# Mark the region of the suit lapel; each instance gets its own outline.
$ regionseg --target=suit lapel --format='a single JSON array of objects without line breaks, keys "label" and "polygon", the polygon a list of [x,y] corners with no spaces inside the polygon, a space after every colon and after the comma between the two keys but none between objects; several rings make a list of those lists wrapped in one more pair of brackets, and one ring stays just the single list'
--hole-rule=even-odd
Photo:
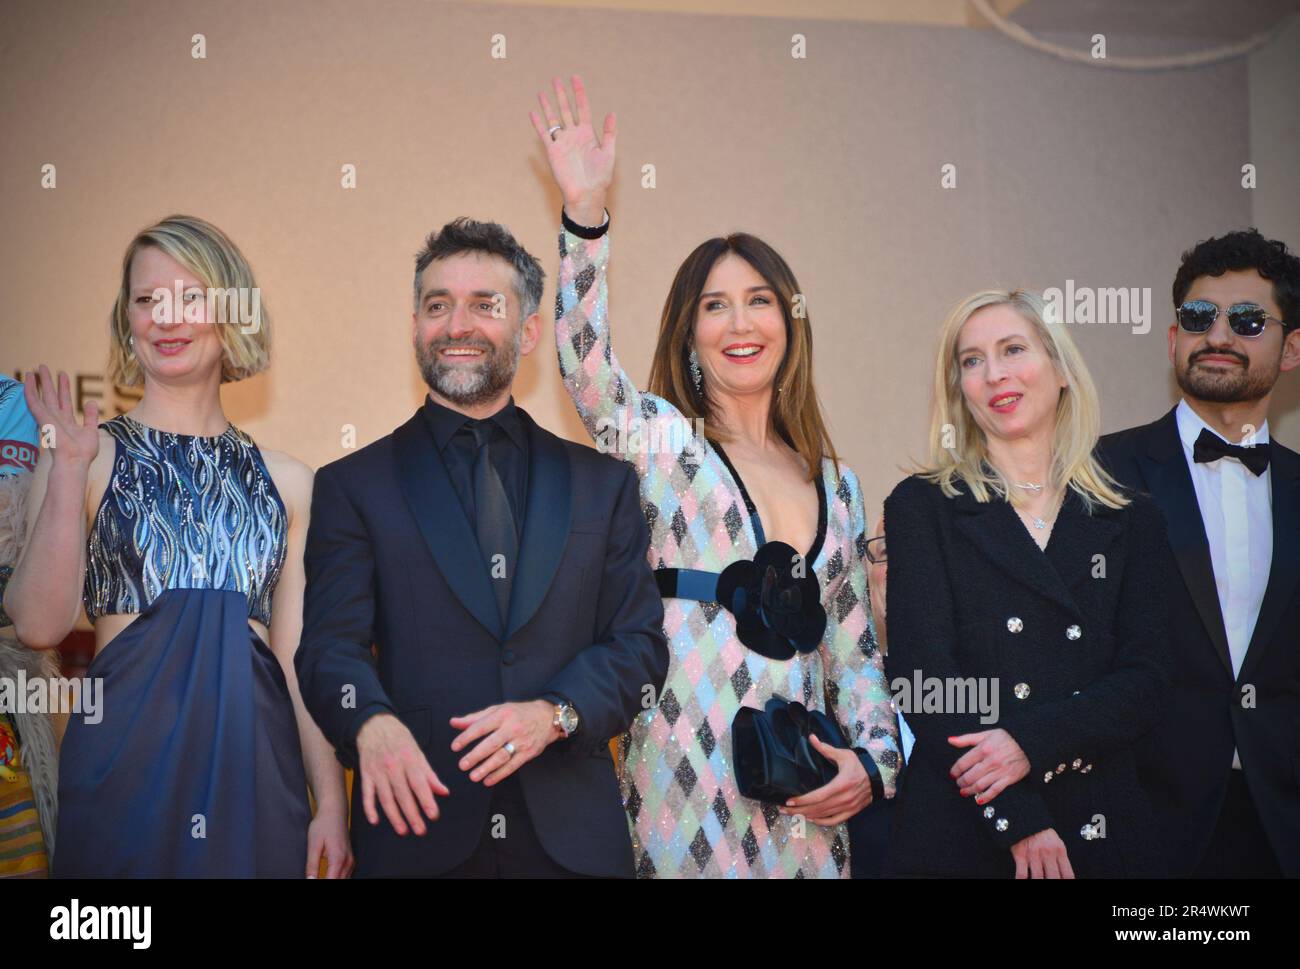
[{"label": "suit lapel", "polygon": [[467,518],[420,410],[412,418],[395,430],[394,439],[399,484],[405,500],[440,571],[461,603],[494,637],[501,638],[501,621],[489,574],[480,553],[477,538]]},{"label": "suit lapel", "polygon": [[1226,671],[1232,676],[1232,665],[1205,528],[1178,432],[1174,409],[1151,427],[1145,453],[1137,456],[1147,488],[1165,516],[1170,545],[1181,574],[1202,622]]},{"label": "suit lapel", "polygon": [[1268,644],[1274,640],[1277,627],[1287,606],[1292,600],[1300,583],[1300,502],[1300,456],[1275,444],[1270,465],[1272,499],[1273,552],[1268,584],[1239,678],[1243,682],[1248,682],[1248,675],[1258,663]]},{"label": "suit lapel", "polygon": [[1046,553],[1066,588],[1074,591],[1084,582],[1093,580],[1097,556],[1108,556],[1111,544],[1123,533],[1123,527],[1118,517],[1119,511],[1097,504],[1090,513],[1075,491],[1069,490],[1053,529]]},{"label": "suit lapel", "polygon": [[1006,573],[1040,594],[1052,599],[1073,612],[1079,611],[1076,602],[1056,568],[1027,532],[1009,503],[994,496],[989,502],[980,503],[966,491],[955,497],[955,525],[978,549]]},{"label": "suit lapel", "polygon": [[571,514],[569,461],[562,442],[541,428],[521,408],[519,412],[529,434],[529,468],[527,504],[518,563],[512,588],[508,622],[504,639],[508,639],[531,619],[546,596],[566,546]]}]

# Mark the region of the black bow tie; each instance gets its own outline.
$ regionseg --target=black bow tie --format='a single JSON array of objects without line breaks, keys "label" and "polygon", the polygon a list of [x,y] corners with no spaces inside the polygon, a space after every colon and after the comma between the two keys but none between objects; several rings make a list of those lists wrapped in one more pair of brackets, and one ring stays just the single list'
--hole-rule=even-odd
[{"label": "black bow tie", "polygon": [[1213,462],[1225,457],[1235,457],[1256,476],[1262,475],[1267,469],[1270,459],[1271,450],[1269,441],[1265,441],[1253,446],[1242,446],[1229,443],[1204,427],[1194,444],[1193,455],[1195,463]]}]

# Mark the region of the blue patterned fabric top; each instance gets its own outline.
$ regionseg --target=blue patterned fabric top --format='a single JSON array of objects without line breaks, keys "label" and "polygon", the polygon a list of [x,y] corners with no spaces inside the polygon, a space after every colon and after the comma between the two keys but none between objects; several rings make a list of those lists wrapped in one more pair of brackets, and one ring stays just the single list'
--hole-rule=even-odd
[{"label": "blue patterned fabric top", "polygon": [[112,474],[89,534],[83,602],[92,624],[100,615],[140,613],[163,592],[170,589],[214,589],[244,592],[248,599],[250,618],[270,625],[272,598],[286,556],[287,518],[285,507],[253,439],[233,425],[215,438],[158,431],[123,414],[99,425],[117,440]]}]

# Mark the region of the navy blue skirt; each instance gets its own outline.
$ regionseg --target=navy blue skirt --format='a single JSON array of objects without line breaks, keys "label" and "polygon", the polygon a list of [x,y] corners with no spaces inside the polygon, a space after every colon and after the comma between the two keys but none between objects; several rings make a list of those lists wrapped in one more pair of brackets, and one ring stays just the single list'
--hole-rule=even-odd
[{"label": "navy blue skirt", "polygon": [[97,655],[86,676],[103,679],[101,721],[89,724],[85,715],[71,716],[60,755],[58,825],[53,870],[54,877],[304,877],[310,816],[305,773],[291,698],[278,660],[249,624],[246,595],[235,591],[174,589],[165,591]]}]

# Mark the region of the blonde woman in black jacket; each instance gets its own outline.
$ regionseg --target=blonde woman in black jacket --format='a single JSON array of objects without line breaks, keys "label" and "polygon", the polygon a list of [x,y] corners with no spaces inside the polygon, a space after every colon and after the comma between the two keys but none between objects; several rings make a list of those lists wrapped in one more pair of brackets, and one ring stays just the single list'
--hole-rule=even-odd
[{"label": "blonde woman in black jacket", "polygon": [[888,676],[917,740],[901,785],[887,871],[897,875],[995,877],[1128,877],[1160,874],[1150,847],[1152,815],[1134,766],[1133,744],[1156,723],[1166,685],[1164,579],[1172,565],[1160,513],[1148,499],[1125,494],[1093,458],[1100,422],[1096,390],[1063,324],[1048,324],[1041,297],[1024,291],[985,291],[961,302],[943,326],[935,375],[935,404],[929,468],[900,482],[884,505],[890,547]]}]

